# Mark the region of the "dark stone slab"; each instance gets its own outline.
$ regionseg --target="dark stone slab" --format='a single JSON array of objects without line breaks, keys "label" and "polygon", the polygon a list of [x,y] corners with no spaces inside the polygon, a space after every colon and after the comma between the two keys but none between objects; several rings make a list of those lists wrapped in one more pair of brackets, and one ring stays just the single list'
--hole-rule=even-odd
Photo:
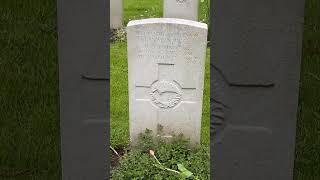
[{"label": "dark stone slab", "polygon": [[213,26],[211,72],[211,97],[212,107],[211,132],[212,142],[211,147],[213,180],[292,180],[293,172],[295,137],[300,70],[300,64],[304,0],[272,0],[268,1],[262,0],[254,0],[234,1],[230,0],[218,1],[213,0]]},{"label": "dark stone slab", "polygon": [[109,122],[107,118],[109,109],[109,81],[108,38],[107,31],[109,27],[108,9],[109,5],[108,1],[98,0],[82,1],[84,0],[58,0],[58,25],[59,47],[60,109],[61,135],[62,175],[62,180],[81,180],[106,179],[109,173],[108,164],[109,157],[108,152],[108,142]]}]

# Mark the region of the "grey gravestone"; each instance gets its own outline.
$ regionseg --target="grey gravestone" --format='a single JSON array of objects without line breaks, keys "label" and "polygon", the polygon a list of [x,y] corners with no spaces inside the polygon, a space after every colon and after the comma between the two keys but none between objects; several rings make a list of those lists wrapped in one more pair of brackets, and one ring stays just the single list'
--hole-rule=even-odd
[{"label": "grey gravestone", "polygon": [[164,18],[178,18],[191,20],[196,21],[198,21],[198,14],[199,4],[199,0],[164,0],[163,3],[163,14]]},{"label": "grey gravestone", "polygon": [[149,19],[130,21],[127,27],[128,47],[129,87],[129,103],[130,135],[131,141],[135,144],[138,134],[148,129],[156,132],[158,124],[163,125],[163,137],[169,137],[173,134],[183,134],[195,144],[200,142],[202,103],[204,80],[204,74],[206,51],[207,25],[203,23],[183,19],[163,18],[156,18],[154,19]]},{"label": "grey gravestone", "polygon": [[123,0],[110,0],[110,28],[113,29],[121,28],[123,25]]},{"label": "grey gravestone", "polygon": [[104,179],[108,176],[109,170],[107,169],[108,147],[107,145],[108,139],[107,135],[109,124],[107,120],[108,114],[109,77],[107,72],[108,68],[108,44],[107,42],[108,34],[105,30],[109,29],[107,16],[108,8],[107,1],[101,0],[80,1],[76,0],[68,0],[70,1],[58,0],[58,25],[59,47],[59,70],[60,92],[60,113],[61,135],[62,175],[62,180],[83,180]]},{"label": "grey gravestone", "polygon": [[275,0],[268,1],[260,0],[249,0],[239,1],[225,0],[223,1],[213,1],[213,38],[211,72],[211,81],[212,121],[211,134],[213,138],[211,149],[212,155],[213,179],[222,180],[293,180],[293,173],[295,138],[299,83],[302,29],[304,11],[304,0],[285,0],[281,1]]}]

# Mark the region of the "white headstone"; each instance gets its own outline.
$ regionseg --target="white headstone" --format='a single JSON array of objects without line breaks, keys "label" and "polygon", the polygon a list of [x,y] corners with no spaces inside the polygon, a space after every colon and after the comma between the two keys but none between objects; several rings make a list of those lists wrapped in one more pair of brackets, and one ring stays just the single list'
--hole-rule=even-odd
[{"label": "white headstone", "polygon": [[173,133],[178,134],[182,133],[195,144],[200,142],[203,89],[204,85],[204,77],[207,37],[207,25],[203,23],[183,19],[163,18],[155,18],[140,20],[130,21],[127,27],[128,44],[129,88],[129,104],[130,134],[131,142],[135,143],[138,134],[148,129],[156,133],[158,124],[163,126],[164,137],[169,137]]},{"label": "white headstone", "polygon": [[196,21],[198,21],[198,10],[199,4],[198,0],[164,0],[164,4],[163,13],[164,18],[178,18],[191,20]]},{"label": "white headstone", "polygon": [[121,28],[123,25],[123,1],[121,0],[110,0],[110,28],[113,29]]}]

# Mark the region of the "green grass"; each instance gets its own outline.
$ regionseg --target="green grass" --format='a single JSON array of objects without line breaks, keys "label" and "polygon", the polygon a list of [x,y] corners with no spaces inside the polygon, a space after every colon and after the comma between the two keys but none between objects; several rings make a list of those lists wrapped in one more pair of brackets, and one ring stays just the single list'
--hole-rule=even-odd
[{"label": "green grass", "polygon": [[115,147],[120,146],[126,146],[129,142],[129,132],[128,109],[128,77],[127,58],[126,43],[117,43],[110,45],[110,144]]},{"label": "green grass", "polygon": [[306,0],[305,11],[305,17],[304,34],[302,56],[303,56],[302,63],[302,67],[300,85],[299,110],[299,115],[297,127],[296,148],[295,171],[295,180],[316,180],[320,179],[320,105],[320,0]]},{"label": "green grass", "polygon": [[[0,0],[0,7],[0,179],[25,180],[32,179],[43,180],[60,179],[60,144],[59,121],[58,73],[56,18],[56,0],[25,0],[21,1],[7,0]],[[297,131],[295,174],[296,180],[320,180],[320,159],[319,155],[320,149],[320,120],[318,116],[320,109],[320,94],[319,90],[320,84],[320,33],[320,0],[306,0],[303,52],[299,104],[300,110]],[[154,16],[161,17],[161,6],[160,1],[152,0],[125,0],[125,23],[127,23],[130,17],[140,17],[144,12],[141,7],[151,11],[154,5]],[[113,49],[125,49],[124,43],[110,45]],[[113,138],[112,142],[125,142],[127,138],[119,137],[124,139]],[[127,126],[125,121],[120,119],[118,123],[124,123],[123,127]],[[126,79],[126,72],[122,72],[123,78]],[[203,131],[202,137],[209,133]],[[127,112],[123,111],[123,116],[127,116]],[[8,178],[5,174],[13,176]],[[114,73],[112,77],[118,75]],[[111,123],[111,127],[116,125]]]},{"label": "green grass", "polygon": [[0,4],[0,116],[0,179],[59,179],[60,175],[60,143],[59,120],[58,69],[57,48],[56,17],[56,2],[52,0],[47,1],[37,0],[20,1],[2,0]]},{"label": "green grass", "polygon": [[[124,0],[124,25],[125,25],[131,20],[141,19],[148,18],[157,18],[162,17],[163,11],[163,1],[161,0]],[[206,22],[208,18],[207,17],[207,10],[208,12],[207,4],[207,0],[205,0],[205,2],[204,3],[200,3],[199,8],[199,20],[203,22]]]}]

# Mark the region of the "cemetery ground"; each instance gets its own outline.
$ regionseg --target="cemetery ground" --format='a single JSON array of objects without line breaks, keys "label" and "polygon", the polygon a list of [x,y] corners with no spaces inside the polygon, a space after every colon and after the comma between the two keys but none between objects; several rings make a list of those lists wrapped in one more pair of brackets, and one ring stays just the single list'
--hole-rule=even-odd
[{"label": "cemetery ground", "polygon": [[[61,179],[60,153],[59,108],[59,93],[58,74],[56,6],[56,1],[51,0],[47,1],[36,0],[32,1],[17,1],[5,0],[0,2],[0,179],[13,180],[40,179]],[[319,91],[320,83],[320,10],[320,0],[306,0],[302,66],[300,87],[299,108],[296,144],[295,175],[295,180],[315,180],[320,179],[320,122],[320,95]],[[159,0],[141,1],[126,0],[125,5],[125,25],[131,17],[132,19],[144,16],[157,17],[161,15],[161,4]],[[126,44],[122,42],[110,45],[113,51],[118,53],[120,57],[125,57],[125,52]],[[111,140],[112,146],[125,145],[129,142],[120,133]],[[113,68],[112,61],[110,69],[121,71],[125,82],[126,70],[118,66]],[[202,132],[202,143],[210,143],[206,136],[209,132]],[[120,104],[110,108],[118,108],[119,114],[124,105]],[[111,81],[113,81],[112,76],[116,76],[117,72],[111,72]],[[122,120],[118,120],[125,127],[129,126]],[[117,126],[111,122],[111,128]],[[204,123],[210,120],[203,120]],[[206,102],[207,96],[204,96]],[[127,91],[126,87],[123,91]]]}]

